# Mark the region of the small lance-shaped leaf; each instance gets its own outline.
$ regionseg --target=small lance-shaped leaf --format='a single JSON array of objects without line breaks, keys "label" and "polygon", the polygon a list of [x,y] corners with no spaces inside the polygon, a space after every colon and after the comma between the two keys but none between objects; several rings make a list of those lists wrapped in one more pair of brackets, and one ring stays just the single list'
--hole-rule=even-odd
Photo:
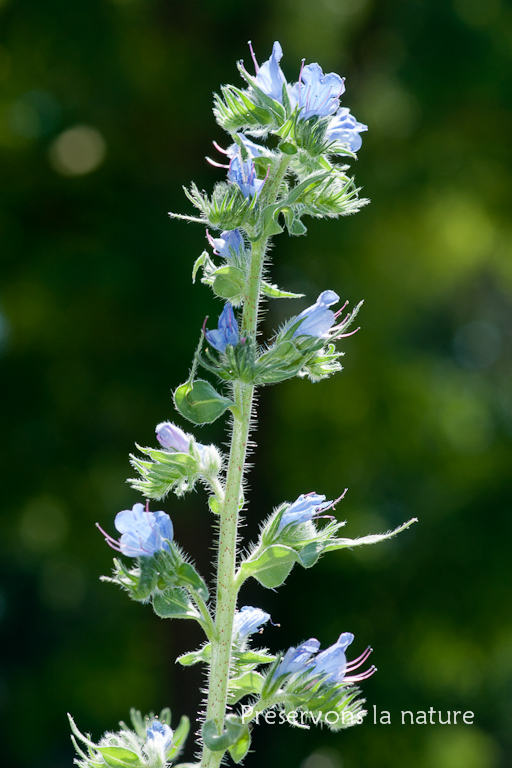
[{"label": "small lance-shaped leaf", "polygon": [[139,756],[135,753],[122,747],[111,746],[101,747],[99,746],[95,748],[103,757],[105,763],[113,768],[133,768],[140,765]]},{"label": "small lance-shaped leaf", "polygon": [[418,521],[416,517],[415,517],[393,530],[384,534],[374,534],[361,537],[355,539],[341,538],[332,539],[326,542],[326,545],[324,551],[334,551],[340,549],[372,544],[378,543],[391,538],[410,527],[413,524]]},{"label": "small lance-shaped leaf", "polygon": [[175,660],[183,666],[191,666],[201,662],[206,663],[211,663],[211,644],[207,642],[201,649],[183,654]]},{"label": "small lance-shaped leaf", "polygon": [[166,757],[168,761],[174,759],[182,749],[187,738],[190,728],[190,722],[188,716],[182,716],[179,724],[173,733],[172,746],[171,750],[167,753]]},{"label": "small lance-shaped leaf", "polygon": [[264,678],[262,675],[255,671],[251,671],[229,680],[229,704],[235,704],[242,698],[248,695],[256,694],[260,694],[263,686]]},{"label": "small lance-shaped leaf", "polygon": [[261,290],[264,295],[274,298],[286,298],[293,299],[300,298],[304,297],[304,294],[300,294],[287,291],[281,289],[277,286],[264,281],[261,281]]},{"label": "small lance-shaped leaf", "polygon": [[203,579],[199,575],[195,569],[190,563],[184,562],[176,569],[175,576],[176,584],[198,593],[203,600],[207,601],[209,596],[208,589]]},{"label": "small lance-shaped leaf", "polygon": [[200,615],[194,606],[186,591],[183,588],[167,589],[165,592],[154,595],[152,602],[155,613],[162,618],[186,618],[199,619]]},{"label": "small lance-shaped leaf", "polygon": [[174,394],[174,400],[177,410],[186,418],[196,424],[211,423],[221,416],[226,410],[234,405],[230,399],[222,396],[207,381],[199,379],[191,383],[189,380],[177,388]]}]

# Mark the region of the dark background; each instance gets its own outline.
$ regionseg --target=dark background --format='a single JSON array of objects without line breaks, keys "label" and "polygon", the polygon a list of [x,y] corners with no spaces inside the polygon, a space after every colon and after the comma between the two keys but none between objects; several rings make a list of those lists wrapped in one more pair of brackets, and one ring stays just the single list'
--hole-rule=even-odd
[{"label": "dark background", "polygon": [[[360,332],[346,342],[345,372],[316,386],[297,379],[262,392],[245,542],[272,507],[312,489],[334,498],[350,487],[338,510],[349,536],[386,530],[415,515],[421,522],[397,540],[361,551],[333,553],[311,571],[295,570],[279,592],[246,585],[242,602],[264,606],[281,627],[267,627],[261,640],[275,651],[316,635],[326,647],[347,629],[355,633],[354,656],[371,643],[379,672],[362,686],[371,712],[365,724],[342,733],[263,726],[254,733],[255,752],[245,764],[300,768],[501,768],[512,765],[511,484],[512,451],[510,178],[512,10],[501,0],[276,0],[250,4],[226,0],[0,0],[1,323],[2,491],[0,636],[2,641],[0,687],[3,767],[63,768],[73,761],[65,711],[96,738],[126,717],[132,704],[146,712],[170,704],[176,717],[197,711],[200,671],[177,669],[173,658],[201,642],[200,634],[186,622],[166,623],[97,578],[111,570],[111,554],[93,525],[97,520],[113,534],[113,516],[140,498],[125,484],[134,443],[153,444],[155,424],[175,417],[170,390],[185,379],[204,316],[221,311],[207,287],[190,284],[191,265],[206,244],[202,227],[169,220],[166,211],[192,212],[180,188],[194,180],[208,191],[224,173],[204,162],[214,140],[227,144],[211,113],[211,94],[224,82],[239,83],[235,60],[250,60],[246,41],[251,38],[261,63],[277,38],[284,47],[283,69],[289,80],[296,80],[302,57],[348,77],[343,104],[370,126],[353,171],[373,204],[354,217],[336,222],[312,221],[307,238],[277,238],[273,278],[286,288],[306,293],[309,301],[272,303],[267,331],[330,287],[354,303],[364,297]],[[173,518],[177,538],[210,575],[211,521],[202,490],[180,502],[171,497],[161,505]],[[400,710],[474,711],[474,726],[400,726]],[[222,422],[195,432],[201,442],[225,441]],[[373,707],[391,712],[392,725],[373,725]]]}]

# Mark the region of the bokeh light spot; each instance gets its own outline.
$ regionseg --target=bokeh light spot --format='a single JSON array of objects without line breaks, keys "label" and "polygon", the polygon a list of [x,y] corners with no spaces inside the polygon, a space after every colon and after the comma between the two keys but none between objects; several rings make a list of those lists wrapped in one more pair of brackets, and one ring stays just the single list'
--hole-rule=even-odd
[{"label": "bokeh light spot", "polygon": [[83,125],[78,125],[65,131],[58,136],[50,147],[49,156],[52,167],[60,174],[66,176],[77,176],[87,174],[95,170],[103,163],[106,153],[106,143],[99,131],[91,127]]},{"label": "bokeh light spot", "polygon": [[302,762],[300,768],[342,768],[342,762],[337,753],[331,750],[324,751],[313,752],[308,758]]}]

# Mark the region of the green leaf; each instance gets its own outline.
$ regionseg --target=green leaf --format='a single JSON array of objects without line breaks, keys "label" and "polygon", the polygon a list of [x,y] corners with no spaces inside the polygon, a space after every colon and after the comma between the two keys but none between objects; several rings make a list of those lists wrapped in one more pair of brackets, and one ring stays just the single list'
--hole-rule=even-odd
[{"label": "green leaf", "polygon": [[177,410],[186,418],[196,424],[211,423],[221,416],[226,410],[234,405],[230,399],[222,396],[205,380],[197,380],[192,384],[189,380],[178,387],[174,393],[174,400]]},{"label": "green leaf", "polygon": [[153,608],[156,614],[162,618],[188,618],[199,619],[200,615],[193,605],[187,592],[183,588],[167,589],[165,592],[154,595],[153,600]]},{"label": "green leaf", "polygon": [[229,682],[229,704],[235,704],[246,695],[257,694],[261,693],[264,681],[264,677],[260,673],[253,671],[249,671],[237,677],[232,678]]},{"label": "green leaf", "polygon": [[250,649],[236,655],[235,660],[236,663],[247,664],[267,664],[274,661],[276,657],[275,656],[264,651]]},{"label": "green leaf", "polygon": [[207,266],[211,268],[215,266],[211,259],[207,251],[203,251],[203,253],[198,257],[194,263],[193,267],[192,276],[192,282],[195,283],[196,278],[199,268]]},{"label": "green leaf", "polygon": [[242,270],[235,266],[227,265],[214,270],[213,290],[216,295],[226,300],[238,299],[243,292],[245,282],[245,278]]},{"label": "green leaf", "polygon": [[244,735],[248,731],[248,727],[241,721],[240,717],[229,713],[226,718],[226,730],[219,736],[217,726],[213,719],[205,721],[202,728],[202,733],[203,739],[207,747],[212,751],[220,751],[224,752],[231,746],[236,744]]},{"label": "green leaf", "polygon": [[250,747],[251,739],[249,728],[246,726],[245,730],[237,741],[229,749],[229,753],[234,762],[238,764],[244,759]]},{"label": "green leaf", "polygon": [[214,720],[206,720],[202,727],[202,735],[205,745],[212,751],[226,751],[229,746],[233,743],[228,733],[226,732],[219,736],[216,724]]},{"label": "green leaf", "polygon": [[107,765],[111,766],[114,768],[126,768],[126,766],[132,767],[140,764],[139,756],[135,753],[122,747],[101,747],[96,747],[97,751],[101,753]]},{"label": "green leaf", "polygon": [[211,644],[207,642],[201,649],[181,655],[175,660],[183,666],[191,666],[201,662],[206,663],[210,663],[211,659]]},{"label": "green leaf", "polygon": [[193,566],[189,563],[183,562],[176,571],[176,582],[178,586],[182,586],[191,589],[199,594],[204,601],[208,600],[209,594],[207,587],[204,581],[197,572]]},{"label": "green leaf", "polygon": [[299,294],[287,291],[282,290],[275,285],[269,283],[265,281],[261,281],[261,287],[262,293],[270,297],[275,298],[286,298],[293,299],[300,298],[304,297],[304,294]]},{"label": "green leaf", "polygon": [[374,534],[353,539],[343,538],[332,539],[326,546],[324,551],[334,551],[339,549],[348,548],[370,544],[374,544],[391,538],[409,527],[413,524],[418,521],[416,517],[412,519],[393,530],[384,534]]},{"label": "green leaf", "polygon": [[241,570],[245,577],[253,576],[256,579],[264,586],[268,588],[274,588],[279,586],[285,581],[293,566],[298,561],[298,554],[290,547],[276,544],[264,548],[255,559],[250,559],[243,562],[241,566]]}]

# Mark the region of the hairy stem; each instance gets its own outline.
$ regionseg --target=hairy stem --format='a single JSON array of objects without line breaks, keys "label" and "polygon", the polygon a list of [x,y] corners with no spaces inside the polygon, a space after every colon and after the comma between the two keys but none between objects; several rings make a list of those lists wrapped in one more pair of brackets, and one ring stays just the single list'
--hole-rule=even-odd
[{"label": "hairy stem", "polygon": [[[237,544],[239,513],[243,497],[242,491],[248,442],[252,420],[254,386],[237,380],[233,386],[234,402],[232,435],[224,501],[221,509],[218,551],[216,606],[215,624],[216,628],[216,639],[212,646],[212,651],[206,720],[215,720],[219,735],[223,731],[226,709],[231,656],[233,625],[239,586],[236,581]],[[261,282],[268,237],[253,242],[241,327],[241,335],[255,340],[257,333]],[[277,197],[280,184],[286,172],[289,158],[284,156],[274,175],[267,180],[265,192],[264,205],[273,204]],[[205,744],[200,768],[217,768],[222,760],[223,752],[211,752]]]}]

